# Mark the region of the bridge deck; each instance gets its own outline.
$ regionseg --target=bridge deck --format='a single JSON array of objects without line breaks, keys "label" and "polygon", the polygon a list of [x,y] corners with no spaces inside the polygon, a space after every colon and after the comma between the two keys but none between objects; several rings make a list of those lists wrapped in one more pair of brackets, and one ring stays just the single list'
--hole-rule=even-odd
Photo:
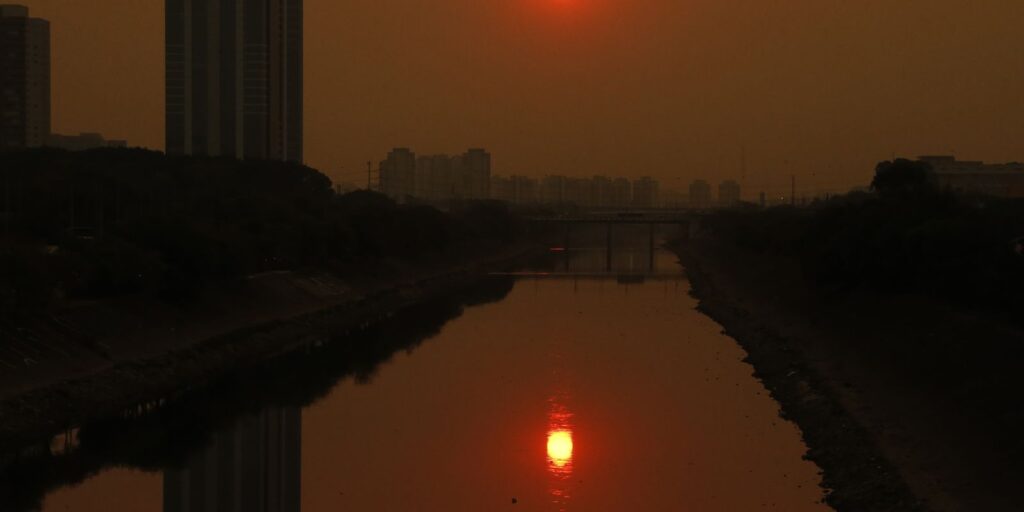
[{"label": "bridge deck", "polygon": [[682,224],[690,222],[694,217],[695,213],[685,214],[662,214],[640,215],[586,215],[568,216],[534,217],[527,218],[530,222],[564,224]]}]

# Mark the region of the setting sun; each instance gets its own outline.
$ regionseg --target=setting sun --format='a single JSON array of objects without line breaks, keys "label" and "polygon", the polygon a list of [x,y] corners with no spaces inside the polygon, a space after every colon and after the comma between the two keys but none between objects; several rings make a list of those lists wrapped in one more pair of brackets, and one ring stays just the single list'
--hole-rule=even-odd
[{"label": "setting sun", "polygon": [[548,456],[555,465],[561,467],[566,465],[572,460],[573,446],[572,433],[566,430],[552,431],[548,436],[547,447]]}]

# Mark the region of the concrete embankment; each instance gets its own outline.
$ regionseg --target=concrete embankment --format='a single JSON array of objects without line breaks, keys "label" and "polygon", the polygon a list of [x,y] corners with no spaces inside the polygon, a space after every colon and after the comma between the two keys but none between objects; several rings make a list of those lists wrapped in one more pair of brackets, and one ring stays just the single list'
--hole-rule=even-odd
[{"label": "concrete embankment", "polygon": [[468,263],[452,264],[437,262],[412,268],[390,269],[377,275],[345,280],[320,272],[278,272],[252,276],[246,282],[204,293],[201,298],[185,307],[170,306],[153,297],[137,297],[69,306],[15,326],[1,326],[12,334],[8,352],[0,353],[0,450],[5,458],[15,456],[22,446],[37,446],[59,431],[94,420],[119,415],[127,409],[158,400],[202,384],[222,374],[325,339],[336,337],[389,317],[398,310],[465,285],[492,270],[504,270],[536,251],[534,245],[525,243],[484,251]]},{"label": "concrete embankment", "polygon": [[[1015,375],[1008,366],[1021,363],[1001,361],[998,354],[985,353],[962,364],[936,353],[985,340],[1001,340],[1005,347],[1024,342],[1024,335],[1017,327],[923,297],[883,296],[855,292],[824,296],[803,281],[798,264],[749,255],[729,242],[709,235],[672,244],[688,273],[702,310],[717,321],[745,348],[758,375],[781,404],[784,415],[799,424],[809,448],[808,457],[823,469],[825,486],[832,491],[826,500],[839,511],[1021,511],[1021,500],[1014,489],[1020,477],[1019,455],[1008,442],[1018,431],[990,406],[980,407],[975,385],[993,390],[997,379]],[[1020,412],[1020,407],[1002,403],[1001,410]]]}]

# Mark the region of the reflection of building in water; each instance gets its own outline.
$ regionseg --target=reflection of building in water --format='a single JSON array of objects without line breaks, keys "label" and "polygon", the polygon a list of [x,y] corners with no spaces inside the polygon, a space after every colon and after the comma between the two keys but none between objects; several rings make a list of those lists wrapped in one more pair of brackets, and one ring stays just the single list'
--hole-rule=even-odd
[{"label": "reflection of building in water", "polygon": [[300,512],[301,456],[301,410],[297,408],[271,409],[236,422],[234,427],[215,435],[210,445],[190,455],[184,468],[166,470],[164,478],[164,512]]}]

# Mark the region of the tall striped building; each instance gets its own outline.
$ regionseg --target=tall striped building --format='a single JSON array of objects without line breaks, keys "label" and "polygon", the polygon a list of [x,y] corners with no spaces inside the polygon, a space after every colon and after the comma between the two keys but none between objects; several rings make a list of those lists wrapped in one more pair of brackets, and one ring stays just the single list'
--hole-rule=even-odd
[{"label": "tall striped building", "polygon": [[301,162],[303,147],[303,19],[302,0],[166,0],[166,151],[171,155],[224,156]]},{"label": "tall striped building", "polygon": [[0,4],[0,152],[44,146],[51,130],[50,35],[49,21],[30,17],[28,8],[21,5]]}]

